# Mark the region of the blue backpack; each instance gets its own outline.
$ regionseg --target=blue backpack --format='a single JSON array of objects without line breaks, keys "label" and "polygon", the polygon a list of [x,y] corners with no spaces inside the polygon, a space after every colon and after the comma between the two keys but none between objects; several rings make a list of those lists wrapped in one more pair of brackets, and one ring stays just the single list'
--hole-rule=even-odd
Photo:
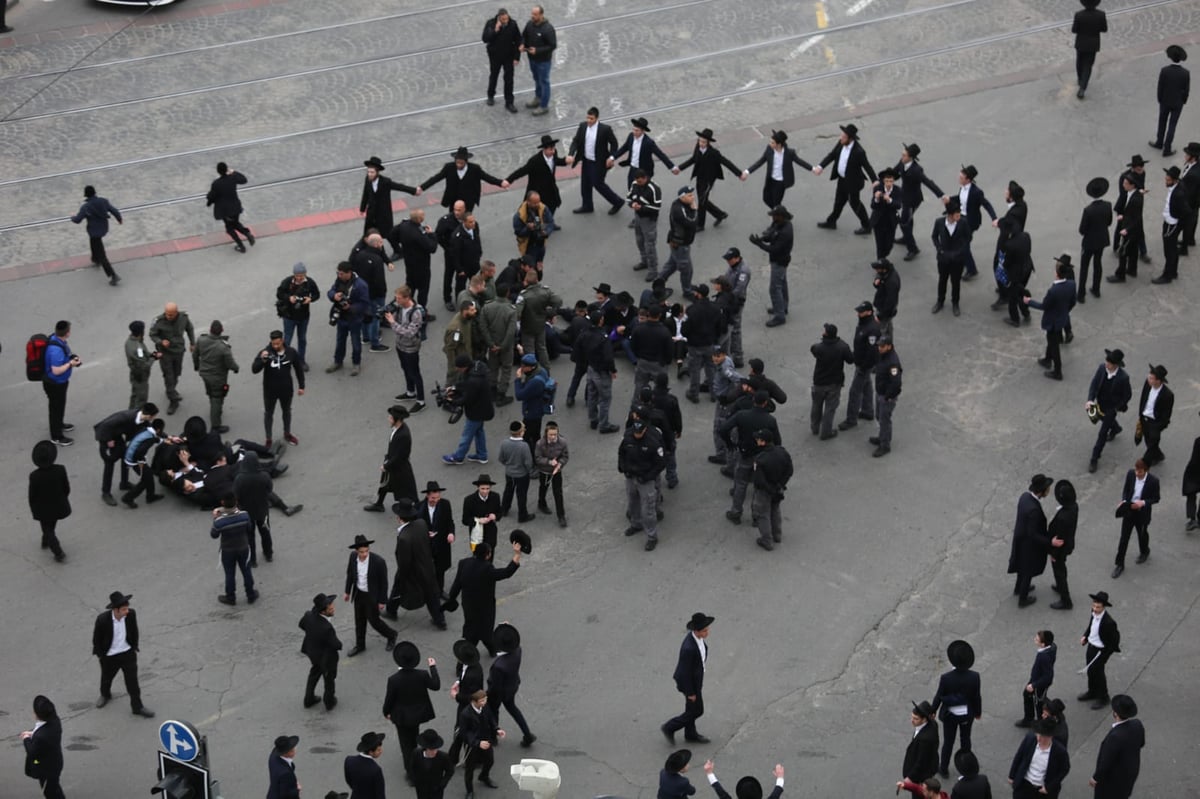
[{"label": "blue backpack", "polygon": [[545,381],[542,398],[543,404],[543,415],[552,415],[555,411],[556,394],[558,386],[557,382],[547,373],[543,372],[543,377]]}]

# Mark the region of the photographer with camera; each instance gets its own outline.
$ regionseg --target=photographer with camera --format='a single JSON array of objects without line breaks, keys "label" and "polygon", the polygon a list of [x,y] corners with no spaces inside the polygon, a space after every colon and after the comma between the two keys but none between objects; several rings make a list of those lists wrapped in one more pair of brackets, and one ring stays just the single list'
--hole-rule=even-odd
[{"label": "photographer with camera", "polygon": [[408,411],[412,414],[425,409],[425,394],[419,359],[424,325],[428,318],[424,308],[413,300],[413,289],[407,285],[402,285],[395,290],[394,300],[383,310],[383,319],[391,328],[395,336],[397,354],[404,377],[406,386],[404,393],[396,395],[396,400],[417,399]]},{"label": "photographer with camera", "polygon": [[311,304],[320,298],[319,288],[314,280],[307,275],[306,265],[302,262],[297,262],[292,269],[292,276],[284,279],[276,290],[276,310],[283,323],[283,342],[285,346],[291,346],[293,334],[297,336],[297,346],[298,358],[305,372],[309,367],[306,359],[307,337],[307,329],[310,318]]},{"label": "photographer with camera", "polygon": [[530,191],[513,216],[512,223],[520,255],[530,255],[540,269],[545,257],[547,240],[555,228],[552,212],[541,200],[539,192]]},{"label": "photographer with camera", "polygon": [[333,363],[325,369],[325,373],[332,373],[342,369],[346,351],[346,339],[350,336],[352,351],[352,363],[351,376],[357,376],[360,371],[362,348],[361,336],[364,323],[372,310],[367,283],[356,274],[348,261],[341,261],[337,267],[337,278],[327,293],[327,297],[333,304],[329,319],[331,325],[336,326],[337,334]]},{"label": "photographer with camera", "polygon": [[[488,368],[484,362],[474,361],[467,354],[459,354],[454,363],[457,382],[446,389],[445,399],[439,398],[439,405],[448,402],[452,405],[461,406],[465,420],[459,444],[454,453],[443,456],[443,461],[450,465],[460,465],[466,460],[482,464],[488,463],[487,446],[484,423],[494,418],[495,413],[490,389]],[[467,455],[473,440],[476,453]]]},{"label": "photographer with camera", "polygon": [[794,237],[793,227],[791,222],[792,216],[784,206],[778,205],[768,212],[772,219],[772,225],[761,234],[749,236],[749,241],[768,253],[770,266],[769,293],[772,306],[769,310],[771,317],[766,323],[766,327],[775,327],[786,323],[789,297],[787,279],[787,268],[790,263]]},{"label": "photographer with camera", "polygon": [[[263,372],[264,424],[267,448],[272,445],[273,416],[276,402],[281,406],[285,440],[292,445],[298,445],[298,438],[291,432],[291,406],[293,393],[305,394],[305,378],[300,357],[296,351],[285,343],[282,331],[276,330],[271,332],[269,346],[261,351],[253,362],[251,367],[253,374]],[[294,369],[298,389],[293,390],[292,373]]]}]

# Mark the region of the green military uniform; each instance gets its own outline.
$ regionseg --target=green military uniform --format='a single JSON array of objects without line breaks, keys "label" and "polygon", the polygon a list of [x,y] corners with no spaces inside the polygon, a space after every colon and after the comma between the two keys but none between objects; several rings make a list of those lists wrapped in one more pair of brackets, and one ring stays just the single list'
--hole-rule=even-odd
[{"label": "green military uniform", "polygon": [[222,426],[222,415],[224,399],[228,391],[228,376],[230,371],[237,373],[240,369],[233,355],[227,336],[209,332],[201,335],[196,344],[193,354],[193,364],[204,383],[207,395],[210,401],[210,422],[213,429]]},{"label": "green military uniform", "polygon": [[562,299],[542,283],[538,282],[522,290],[516,301],[521,321],[521,342],[524,353],[536,353],[540,365],[548,371],[550,366],[545,331],[545,323],[563,304]]},{"label": "green military uniform", "polygon": [[148,402],[149,394],[149,382],[154,360],[154,349],[146,345],[142,336],[131,336],[125,340],[125,353],[129,370],[129,378],[131,386],[131,392],[129,408],[140,408]]},{"label": "green military uniform", "polygon": [[[150,328],[148,336],[162,354],[159,362],[163,375],[167,398],[170,403],[168,414],[174,413],[182,399],[177,390],[177,384],[182,371],[183,360],[189,343],[194,345],[196,340],[193,326],[186,312],[179,311],[174,320],[168,320],[164,314],[157,317]],[[162,345],[163,340],[170,342],[166,347]]]},{"label": "green military uniform", "polygon": [[512,384],[513,360],[516,333],[517,309],[513,302],[505,298],[486,304],[476,318],[480,321],[480,331],[486,351],[489,371],[498,400],[505,398],[509,393],[509,388]]},{"label": "green military uniform", "polygon": [[446,385],[452,385],[457,382],[460,376],[455,367],[455,360],[460,355],[472,356],[474,350],[473,345],[473,327],[472,320],[464,319],[461,311],[452,316],[445,329],[443,350],[447,359],[447,370]]}]

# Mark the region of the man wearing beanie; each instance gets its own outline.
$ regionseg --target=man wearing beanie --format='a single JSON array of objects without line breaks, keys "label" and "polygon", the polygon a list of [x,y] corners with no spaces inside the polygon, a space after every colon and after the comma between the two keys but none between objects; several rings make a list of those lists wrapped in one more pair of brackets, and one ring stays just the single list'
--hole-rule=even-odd
[{"label": "man wearing beanie", "polygon": [[227,336],[223,335],[223,325],[218,319],[211,323],[209,332],[200,336],[192,353],[194,367],[203,381],[210,401],[210,425],[213,432],[220,434],[228,432],[229,428],[221,423],[224,399],[229,390],[228,377],[230,371],[236,373],[241,370],[233,355]]},{"label": "man wearing beanie", "polygon": [[283,339],[285,346],[291,346],[293,334],[297,336],[297,352],[304,371],[310,370],[306,361],[307,341],[307,330],[311,314],[311,304],[319,300],[321,295],[320,289],[314,280],[307,275],[307,267],[302,261],[293,265],[291,276],[283,279],[276,291],[276,311],[283,324]]},{"label": "man wearing beanie", "polygon": [[812,390],[812,405],[810,415],[810,426],[812,434],[819,434],[822,441],[836,437],[837,433],[833,425],[844,381],[844,364],[854,364],[854,356],[848,344],[839,338],[837,325],[825,323],[821,341],[811,346],[810,351],[815,359]]},{"label": "man wearing beanie", "polygon": [[[507,516],[510,512],[515,492],[518,509],[518,522],[523,523],[534,520],[535,515],[528,512],[527,501],[529,485],[534,465],[532,452],[528,444],[524,439],[526,427],[522,422],[513,420],[510,424],[510,436],[501,446],[499,460],[505,469],[505,485],[501,505],[501,516]],[[538,421],[540,427],[540,417]]]},{"label": "man wearing beanie", "polygon": [[125,340],[125,354],[129,371],[131,390],[129,409],[140,408],[147,403],[149,394],[149,383],[153,363],[160,356],[155,348],[148,347],[144,341],[145,323],[139,319],[129,323],[130,336]]}]

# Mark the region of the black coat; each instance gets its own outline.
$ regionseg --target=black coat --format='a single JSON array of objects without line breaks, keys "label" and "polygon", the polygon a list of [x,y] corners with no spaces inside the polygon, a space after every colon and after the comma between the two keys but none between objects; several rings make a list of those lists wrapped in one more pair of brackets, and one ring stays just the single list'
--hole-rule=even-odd
[{"label": "black coat", "polygon": [[360,244],[353,249],[348,259],[354,273],[366,283],[369,297],[374,298],[386,297],[388,293],[387,278],[387,257],[382,248],[374,248]]},{"label": "black coat", "polygon": [[1044,572],[1047,554],[1047,521],[1040,502],[1031,492],[1025,491],[1019,499],[1008,568],[1008,573],[1025,574],[1036,577]]},{"label": "black coat", "polygon": [[955,782],[951,794],[951,799],[992,799],[992,795],[989,781],[985,775],[980,774],[973,777],[961,777]]},{"label": "black coat", "polygon": [[1079,228],[1079,232],[1082,237],[1082,247],[1084,251],[1098,251],[1104,249],[1109,243],[1109,228],[1112,224],[1113,219],[1112,206],[1107,200],[1096,199],[1083,209]]},{"label": "black coat", "polygon": [[1060,331],[1070,327],[1070,311],[1076,303],[1076,283],[1072,280],[1063,280],[1052,284],[1041,302],[1030,299],[1028,307],[1043,310],[1041,328],[1045,331]]},{"label": "black coat", "polygon": [[[978,230],[982,225],[982,218],[984,209],[988,214],[990,219],[995,220],[997,216],[993,207],[983,191],[973,181],[968,188],[967,202],[962,208],[963,217],[968,223],[972,232]],[[959,196],[956,191],[955,196]]]},{"label": "black coat", "polygon": [[735,176],[740,174],[741,170],[714,147],[710,144],[702,153],[698,144],[690,157],[678,165],[681,171],[686,170],[689,166],[693,167],[692,176],[698,182],[704,182],[710,185],[716,181],[724,179],[724,169],[729,169]]},{"label": "black coat", "polygon": [[497,712],[502,702],[513,701],[519,689],[521,681],[519,672],[522,658],[522,648],[518,647],[513,651],[500,655],[493,661],[489,671],[487,688],[488,696],[488,707]]},{"label": "black coat", "polygon": [[1097,402],[1102,412],[1107,415],[1125,411],[1132,396],[1132,392],[1128,375],[1123,368],[1119,368],[1112,378],[1107,377],[1105,364],[1101,363],[1097,369],[1090,384],[1088,394],[1088,400]]},{"label": "black coat", "polygon": [[[368,592],[375,604],[385,604],[388,600],[388,585],[386,560],[375,552],[369,552],[367,574]],[[353,551],[349,554],[344,593],[353,596],[358,591],[357,584],[357,552]]]},{"label": "black coat", "polygon": [[1192,454],[1185,468],[1182,480],[1182,494],[1187,495],[1189,494],[1200,493],[1200,436],[1193,441],[1193,447]]},{"label": "black coat", "polygon": [[959,220],[953,232],[949,230],[945,217],[939,217],[934,224],[931,238],[937,253],[938,264],[964,264],[969,250],[972,236],[971,229],[964,214]]},{"label": "black coat", "polygon": [[[1099,637],[1105,650],[1112,653],[1120,652],[1120,635],[1118,626],[1111,614],[1106,611],[1100,620],[1099,631]],[[1090,633],[1092,617],[1089,613],[1087,626],[1084,628],[1083,635],[1085,639]]]},{"label": "black coat", "polygon": [[432,232],[426,233],[422,226],[409,219],[404,219],[394,229],[394,244],[398,244],[402,252],[406,269],[414,271],[424,270],[428,271],[430,267],[431,257],[438,247],[436,235]]},{"label": "black coat", "polygon": [[520,52],[519,48],[522,41],[521,30],[515,21],[510,17],[507,23],[496,30],[497,17],[493,16],[486,22],[482,32],[481,41],[486,44],[486,50],[490,60],[494,62],[517,62],[520,58]]},{"label": "black coat", "polygon": [[[1160,501],[1160,484],[1158,479],[1155,475],[1147,473],[1141,497],[1144,504],[1140,512],[1144,519],[1144,523],[1149,524],[1152,518],[1152,507]],[[1135,487],[1136,475],[1134,470],[1130,469],[1127,473],[1122,490],[1122,502],[1127,503],[1131,501]]]},{"label": "black coat", "polygon": [[1057,644],[1051,644],[1042,651],[1036,653],[1028,682],[1033,686],[1035,695],[1044,696],[1046,692],[1053,682],[1057,650]]},{"label": "black coat", "polygon": [[415,195],[416,188],[392,180],[381,174],[378,178],[377,187],[373,189],[371,181],[365,178],[360,203],[360,212],[365,213],[367,221],[383,235],[387,235],[394,226],[391,192],[400,191]]},{"label": "black coat", "polygon": [[411,431],[407,424],[403,424],[398,428],[394,428],[390,435],[387,450],[382,467],[388,476],[387,489],[399,497],[406,497],[415,501],[418,496],[415,478],[410,461],[412,446],[412,438]]},{"label": "black coat", "polygon": [[1095,8],[1081,10],[1075,13],[1071,32],[1075,35],[1074,48],[1081,53],[1094,53],[1100,51],[1101,39],[1101,34],[1108,31],[1105,11]]},{"label": "black coat", "polygon": [[411,759],[410,773],[417,799],[423,799],[434,796],[441,797],[443,790],[454,776],[455,766],[451,761],[448,754],[440,751],[432,758],[425,757],[423,749],[418,748]]},{"label": "black coat", "polygon": [[954,715],[949,712],[949,707],[959,705],[967,705],[969,718],[977,718],[982,715],[981,684],[980,675],[973,670],[956,668],[942,674],[931,704],[934,710],[940,710],[938,719],[945,720]]},{"label": "black coat", "polygon": [[[611,127],[607,123],[597,122],[594,152],[596,162],[603,166],[609,158],[614,158],[619,149],[617,139]],[[576,166],[585,159],[587,122],[580,122],[569,148],[568,155],[574,156]]]},{"label": "black coat", "polygon": [[[789,188],[795,184],[795,175],[794,164],[798,164],[806,170],[811,171],[813,166],[799,156],[794,149],[785,146],[783,150],[783,158],[782,171],[784,189]],[[773,167],[775,151],[769,144],[761,156],[747,168],[748,172],[752,173],[761,167],[766,166],[765,181],[770,182]]]},{"label": "black coat", "polygon": [[420,184],[420,189],[425,190],[443,180],[446,184],[440,205],[450,209],[456,201],[462,200],[470,210],[480,203],[483,181],[499,187],[503,180],[485,172],[479,165],[468,162],[463,178],[459,179],[456,162],[445,163],[439,172]]},{"label": "black coat", "polygon": [[[702,657],[699,647],[695,641],[693,633],[689,632],[681,643],[676,667],[673,676],[677,690],[685,696],[699,696],[702,691],[705,672],[705,665],[706,659]],[[709,645],[705,639],[706,651]]]},{"label": "black coat", "polygon": [[628,156],[627,160],[619,164],[623,166],[627,166],[632,170],[641,169],[652,179],[654,174],[654,163],[656,156],[669,169],[674,169],[674,163],[658,146],[654,140],[647,134],[642,135],[639,150],[639,163],[632,163],[634,136],[631,131],[625,141],[612,157],[617,158]]},{"label": "black coat", "polygon": [[939,766],[938,757],[939,734],[936,722],[929,721],[912,737],[906,749],[901,775],[913,782],[919,783],[936,774]]},{"label": "black coat", "polygon": [[[476,490],[463,499],[461,522],[467,529],[468,536],[475,523],[475,518],[484,518],[494,513],[498,519],[501,514],[501,498],[498,491],[492,490],[484,500]],[[496,522],[488,522],[483,525],[484,540],[495,549],[498,529]]]},{"label": "black coat", "polygon": [[440,680],[436,666],[430,666],[428,671],[421,669],[399,669],[388,678],[382,714],[398,726],[416,727],[436,717],[429,693],[440,690]]},{"label": "black coat", "polygon": [[1140,752],[1145,743],[1145,734],[1142,722],[1134,717],[1111,728],[1101,743],[1092,777],[1096,782],[1094,799],[1129,799],[1140,770]]},{"label": "black coat", "polygon": [[449,603],[455,602],[461,591],[464,622],[463,637],[469,639],[489,639],[495,626],[495,588],[497,582],[512,577],[519,567],[519,563],[512,561],[504,568],[494,567],[491,562],[472,557],[467,557],[459,561],[454,581],[448,593]]},{"label": "black coat", "polygon": [[[105,657],[113,641],[112,610],[106,610],[97,616],[94,626],[92,643],[94,656]],[[131,608],[125,618],[126,640],[133,652],[139,651],[139,636],[136,611]]]},{"label": "black coat", "polygon": [[903,162],[898,162],[894,168],[899,177],[898,182],[900,186],[903,205],[914,210],[922,204],[923,200],[922,185],[927,186],[936,197],[942,197],[944,193],[937,184],[927,177],[922,166],[914,159],[906,168]]},{"label": "black coat", "polygon": [[458,718],[460,732],[466,745],[472,749],[477,748],[480,743],[486,741],[494,748],[498,741],[498,728],[495,715],[486,707],[477,713],[473,705],[468,704],[461,708]]},{"label": "black coat", "polygon": [[438,501],[431,519],[428,509],[428,501],[423,501],[420,506],[423,518],[429,528],[431,549],[435,567],[438,572],[444,572],[450,568],[452,555],[451,544],[447,537],[454,534],[455,526],[453,511],[449,500],[442,498]]},{"label": "black coat", "polygon": [[1078,517],[1078,504],[1072,504],[1058,509],[1048,526],[1048,537],[1052,539],[1057,537],[1063,539],[1063,547],[1052,548],[1050,553],[1052,557],[1058,560],[1062,560],[1069,556],[1074,550]]},{"label": "black coat", "polygon": [[845,176],[838,176],[837,165],[839,161],[842,145],[839,141],[819,164],[822,168],[833,165],[829,172],[830,180],[845,179],[849,189],[854,192],[859,191],[868,180],[873,183],[877,178],[876,174],[867,157],[865,150],[856,139],[851,144],[851,151],[848,157]]},{"label": "black coat", "polygon": [[55,716],[33,732],[32,736],[23,740],[26,755],[25,762],[25,775],[38,780],[50,780],[57,779],[63,770],[62,737],[61,721]]},{"label": "black coat", "polygon": [[1180,108],[1187,103],[1190,89],[1190,75],[1187,69],[1178,64],[1170,64],[1162,68],[1159,75],[1156,93],[1158,103],[1169,108]]},{"label": "black coat", "polygon": [[1118,208],[1114,206],[1114,211],[1120,215],[1121,219],[1117,221],[1116,230],[1114,234],[1114,240],[1121,236],[1120,230],[1126,230],[1125,238],[1128,242],[1135,243],[1144,240],[1145,234],[1143,217],[1144,199],[1140,192],[1136,191],[1126,198],[1124,204]]},{"label": "black coat", "polygon": [[[1052,740],[1047,767],[1043,783],[1048,796],[1053,799],[1059,795],[1063,782],[1070,770],[1070,758],[1067,749],[1057,741]],[[1028,771],[1037,743],[1037,736],[1029,732],[1019,746],[1011,765],[1008,777],[1015,784],[1020,784]]]},{"label": "black coat", "polygon": [[239,465],[238,472],[233,482],[234,491],[239,508],[247,512],[252,519],[259,520],[265,519],[269,511],[273,486],[273,481],[269,474],[259,468],[257,454],[249,451]]},{"label": "black coat", "polygon": [[134,408],[113,413],[94,425],[94,436],[96,441],[103,444],[109,441],[120,443],[129,441],[142,429],[148,426],[149,422],[137,423],[141,408]]},{"label": "black coat", "polygon": [[436,581],[434,563],[427,525],[420,517],[404,525],[397,534],[395,554],[397,563],[396,586],[399,590],[401,606],[410,610],[426,605],[429,601],[440,597]]},{"label": "black coat", "polygon": [[349,799],[386,799],[384,774],[376,758],[357,754],[346,756],[344,763],[344,779],[351,790]]},{"label": "black coat", "polygon": [[212,206],[214,218],[218,220],[237,217],[244,211],[238,195],[236,186],[246,184],[247,178],[238,172],[232,172],[214,179],[207,195],[207,205]]},{"label": "black coat", "polygon": [[39,521],[61,520],[70,516],[72,511],[69,501],[70,486],[66,468],[60,464],[53,464],[35,469],[29,474],[28,501],[32,517]]},{"label": "black coat", "polygon": [[473,275],[479,271],[482,258],[482,250],[481,231],[477,224],[473,231],[468,231],[464,224],[460,223],[450,236],[449,245],[447,249],[449,261],[455,272],[460,272],[469,276]]},{"label": "black coat", "polygon": [[[555,172],[548,164],[544,155],[540,150],[527,160],[525,164],[506,177],[510,184],[522,177],[527,177],[526,193],[535,191],[540,195],[541,201],[553,211],[562,205],[562,200],[556,183]],[[566,165],[566,160],[555,153],[554,160],[555,168]]]},{"label": "black coat", "polygon": [[[1173,412],[1174,396],[1169,386],[1163,384],[1155,403],[1154,418],[1160,430],[1164,430],[1169,426]],[[1148,379],[1143,385],[1139,398],[1138,411],[1140,416],[1144,411],[1151,389]]]},{"label": "black coat", "polygon": [[900,276],[894,268],[890,268],[882,278],[877,277],[878,282],[873,300],[877,318],[884,321],[893,318],[898,313],[898,301],[901,285]]},{"label": "black coat", "polygon": [[298,783],[294,770],[294,765],[288,763],[278,754],[273,751],[268,757],[269,787],[266,799],[300,799]]},{"label": "black coat", "polygon": [[305,633],[301,648],[301,653],[307,655],[313,663],[327,665],[336,663],[338,659],[338,652],[342,646],[331,621],[321,613],[309,610],[303,615],[298,625]]},{"label": "black coat", "polygon": [[809,349],[815,360],[813,378],[813,386],[844,385],[844,365],[854,363],[854,356],[849,344],[835,336],[831,338],[824,337]]}]

